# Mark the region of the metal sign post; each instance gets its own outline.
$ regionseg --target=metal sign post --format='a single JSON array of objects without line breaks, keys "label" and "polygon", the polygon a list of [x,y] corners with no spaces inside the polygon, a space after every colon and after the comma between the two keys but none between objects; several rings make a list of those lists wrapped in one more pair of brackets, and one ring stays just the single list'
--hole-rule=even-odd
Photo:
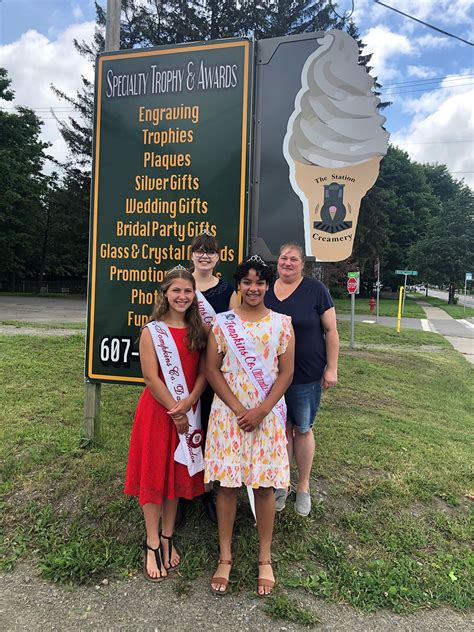
[{"label": "metal sign post", "polygon": [[351,314],[350,337],[350,348],[353,349],[355,345],[355,295],[359,293],[360,285],[360,272],[349,272],[347,282],[347,289],[351,296]]},{"label": "metal sign post", "polygon": [[402,316],[404,311],[405,298],[406,294],[407,278],[408,275],[406,274],[405,273],[404,278],[403,294],[402,309]]},{"label": "metal sign post", "polygon": [[472,272],[466,272],[465,274],[465,278],[464,295],[465,297],[464,308],[463,310],[465,314],[466,305],[467,291],[467,283],[468,281],[472,281]]},{"label": "metal sign post", "polygon": [[374,271],[375,271],[377,279],[376,284],[376,323],[380,322],[379,321],[379,311],[380,289],[380,260],[381,259],[377,258]]},{"label": "metal sign post", "polygon": [[403,294],[403,298],[401,308],[401,314],[403,314],[405,298],[407,281],[407,276],[416,276],[418,275],[418,271],[412,270],[397,270],[396,269],[395,274],[400,275],[404,275],[405,279],[404,278]]}]

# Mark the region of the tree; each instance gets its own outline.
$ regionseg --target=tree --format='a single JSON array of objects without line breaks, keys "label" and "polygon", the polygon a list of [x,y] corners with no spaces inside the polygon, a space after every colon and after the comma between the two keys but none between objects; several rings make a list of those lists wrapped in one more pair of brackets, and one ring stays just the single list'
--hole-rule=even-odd
[{"label": "tree", "polygon": [[[17,107],[14,112],[0,111],[0,274],[9,279],[10,290],[15,289],[15,279],[20,275],[35,276],[39,271],[41,256],[41,236],[44,231],[44,206],[48,183],[48,178],[41,172],[47,157],[45,153],[48,144],[40,141],[41,122],[31,109],[23,107]],[[9,102],[15,95],[9,88],[11,82],[8,78],[6,69],[0,69],[0,99]]]},{"label": "tree", "polygon": [[[378,256],[381,260],[382,280],[387,285],[396,285],[397,281],[394,273],[396,269],[407,266],[410,255],[410,249],[419,239],[423,238],[429,229],[431,219],[440,213],[440,201],[434,194],[425,174],[423,166],[411,160],[407,153],[390,145],[386,157],[382,160],[380,174],[375,186],[362,201],[361,212],[358,229],[361,233],[361,237],[357,239],[354,254],[360,260],[373,263]],[[377,235],[379,222],[384,226],[383,238],[377,241],[365,237],[365,224]]]},{"label": "tree", "polygon": [[[431,219],[426,233],[410,250],[410,262],[419,271],[426,282],[437,284],[447,284],[455,288],[464,282],[465,272],[472,270],[474,263],[474,196],[471,190],[461,183],[457,183],[455,194],[450,199],[443,201],[439,214]],[[452,292],[450,298],[451,303],[454,297]],[[451,179],[451,184],[456,182]]]},{"label": "tree", "polygon": [[[201,40],[252,35],[260,39],[314,31],[325,31],[331,28],[345,28],[359,43],[360,62],[370,70],[371,55],[363,55],[364,46],[354,22],[342,20],[332,11],[331,4],[326,0],[245,0],[241,3],[234,0],[163,0],[122,0],[121,28],[120,32],[121,48],[126,49]],[[66,168],[70,188],[73,182],[72,171],[79,177],[88,179],[91,170],[93,109],[93,85],[83,77],[83,88],[73,97],[54,89],[56,93],[74,107],[80,120],[71,117],[68,122],[58,122],[60,130],[72,154]],[[106,15],[101,6],[96,2],[97,24],[93,41],[89,43],[74,41],[77,50],[93,63],[97,54],[104,49],[104,34]],[[82,193],[83,189],[69,188],[69,194],[65,197],[82,217],[88,211],[89,205]],[[373,254],[370,250],[369,243],[381,243],[380,238],[375,241],[362,231],[359,238],[361,263],[364,268]],[[372,226],[381,234],[383,223],[375,218]],[[385,206],[389,197],[381,192],[379,202]],[[366,204],[367,217],[378,218],[378,213],[372,212]],[[386,107],[389,103],[381,103],[380,108]],[[85,188],[90,189],[89,179]]]}]

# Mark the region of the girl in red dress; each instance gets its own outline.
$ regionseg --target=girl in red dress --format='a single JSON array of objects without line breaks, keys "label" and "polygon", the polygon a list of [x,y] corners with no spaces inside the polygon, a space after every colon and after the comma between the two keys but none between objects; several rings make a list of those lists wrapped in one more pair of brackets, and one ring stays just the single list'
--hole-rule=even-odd
[{"label": "girl in red dress", "polygon": [[[190,476],[187,466],[175,460],[175,452],[180,442],[179,434],[187,433],[189,428],[188,411],[195,408],[206,383],[204,375],[204,363],[200,359],[201,351],[205,349],[207,334],[202,322],[196,298],[194,278],[187,270],[175,268],[167,274],[161,287],[161,292],[149,321],[153,327],[160,322],[173,339],[177,349],[189,395],[180,399],[168,390],[158,358],[153,337],[148,325],[142,329],[139,346],[141,367],[146,386],[137,406],[132,431],[124,492],[129,495],[137,496],[143,511],[147,537],[144,546],[144,563],[143,570],[145,578],[154,582],[160,581],[167,576],[168,570],[177,566],[180,559],[172,540],[178,501],[180,497],[190,499],[204,493],[203,470]],[[162,532],[159,528],[160,519]]]}]

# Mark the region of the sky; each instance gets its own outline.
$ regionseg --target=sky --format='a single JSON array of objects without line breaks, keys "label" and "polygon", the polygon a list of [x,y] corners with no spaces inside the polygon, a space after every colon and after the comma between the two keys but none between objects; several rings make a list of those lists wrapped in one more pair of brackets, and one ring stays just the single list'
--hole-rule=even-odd
[{"label": "sky", "polygon": [[[405,150],[415,160],[425,163],[445,163],[454,177],[474,187],[474,47],[415,22],[369,0],[339,0],[337,7],[338,13],[350,12],[354,3],[353,18],[366,45],[364,53],[372,53],[372,72],[383,86],[382,99],[393,102],[383,113],[387,118],[385,125],[391,135],[391,142]],[[15,101],[4,104],[5,110],[20,104],[31,107],[43,121],[43,139],[51,143],[50,153],[60,160],[66,160],[67,148],[59,133],[51,108],[60,120],[75,115],[71,107],[52,93],[51,84],[72,96],[81,88],[81,75],[93,81],[93,72],[90,62],[78,54],[73,45],[73,39],[91,41],[95,23],[94,0],[0,0],[0,66],[7,69],[15,95]],[[474,42],[474,0],[382,0],[387,4],[465,40]]]}]

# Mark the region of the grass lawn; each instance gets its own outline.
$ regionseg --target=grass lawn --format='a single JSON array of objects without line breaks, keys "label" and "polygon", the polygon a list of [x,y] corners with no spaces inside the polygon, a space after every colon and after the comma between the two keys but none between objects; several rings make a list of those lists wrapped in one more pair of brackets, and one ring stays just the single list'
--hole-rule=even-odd
[{"label": "grass lawn", "polygon": [[432,306],[437,307],[442,309],[446,312],[452,317],[456,319],[461,319],[465,318],[474,317],[474,308],[466,307],[462,305],[450,305],[444,300],[438,298],[432,297],[427,297],[423,294],[417,294],[416,296],[418,300],[426,302],[431,304]]},{"label": "grass lawn", "polygon": [[[405,302],[403,318],[426,318],[425,311],[417,304],[415,300],[407,296]],[[380,299],[379,304],[379,316],[391,316],[396,318],[398,314],[398,299]],[[337,313],[351,314],[351,300],[348,296],[347,298],[337,298],[333,299]],[[360,298],[356,296],[355,303],[355,310],[356,314],[363,314],[370,315],[369,298]]]},{"label": "grass lawn", "polygon": [[[397,338],[390,329],[373,325],[357,325],[357,350],[347,349],[349,323],[340,323],[342,346],[339,387],[326,393],[315,429],[317,450],[312,479],[313,511],[307,520],[294,514],[292,498],[275,522],[274,560],[279,589],[266,601],[266,610],[275,616],[313,625],[311,613],[298,607],[294,598],[301,591],[370,611],[381,608],[408,611],[445,604],[464,611],[473,605],[473,595],[470,509],[474,498],[470,470],[472,454],[472,368],[441,336],[427,332],[405,331]],[[102,435],[99,444],[86,450],[78,448],[83,408],[83,336],[73,332],[69,337],[48,338],[19,336],[0,336],[1,378],[0,405],[4,543],[2,568],[11,569],[19,558],[29,557],[48,580],[65,583],[99,582],[101,578],[138,573],[141,566],[142,516],[136,501],[123,496],[122,490],[132,418],[141,388],[121,385],[102,385]],[[218,556],[216,531],[204,517],[200,503],[195,501],[177,539],[183,558],[175,588],[180,594],[193,592],[192,581],[201,577],[208,581]],[[255,590],[257,538],[247,500],[242,492],[236,527],[231,590]]]}]

